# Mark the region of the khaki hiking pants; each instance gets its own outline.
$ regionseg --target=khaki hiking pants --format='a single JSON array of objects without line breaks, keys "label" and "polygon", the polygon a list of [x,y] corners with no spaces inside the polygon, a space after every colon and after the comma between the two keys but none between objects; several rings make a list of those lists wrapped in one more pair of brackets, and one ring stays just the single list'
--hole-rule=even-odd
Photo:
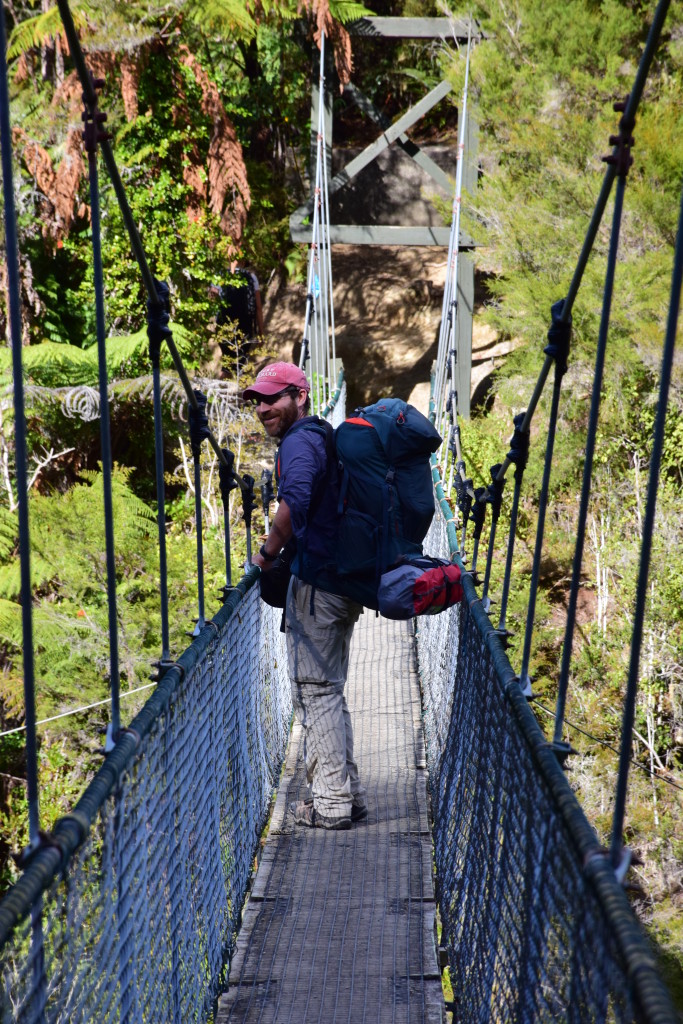
[{"label": "khaki hiking pants", "polygon": [[294,710],[303,729],[305,767],[316,810],[326,817],[350,817],[352,801],[359,804],[365,803],[365,792],[360,782],[353,754],[353,737],[349,713],[344,694],[344,687],[347,677],[351,636],[362,607],[349,599],[322,591],[292,576],[288,592],[286,608],[286,637]]}]

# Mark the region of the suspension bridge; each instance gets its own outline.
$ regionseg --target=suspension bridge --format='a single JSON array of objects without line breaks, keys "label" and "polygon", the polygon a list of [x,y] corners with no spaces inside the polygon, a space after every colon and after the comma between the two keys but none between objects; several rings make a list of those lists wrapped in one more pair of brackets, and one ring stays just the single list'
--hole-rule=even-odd
[{"label": "suspension bridge", "polygon": [[[40,823],[30,601],[24,601],[26,744],[30,836],[19,879],[0,904],[1,1020],[28,1022],[349,1021],[475,1021],[676,1021],[676,1012],[623,887],[631,857],[623,841],[625,800],[652,532],[683,270],[683,231],[679,224],[655,426],[610,848],[602,848],[567,782],[562,766],[571,752],[562,737],[583,545],[621,215],[635,116],[669,3],[658,4],[569,290],[552,309],[543,369],[525,412],[516,416],[510,449],[492,469],[490,486],[477,492],[468,476],[458,428],[458,307],[461,185],[467,114],[467,83],[459,112],[460,134],[439,347],[432,377],[431,415],[445,442],[431,461],[437,509],[425,549],[460,563],[465,598],[447,612],[400,624],[365,614],[354,638],[349,687],[359,758],[368,786],[369,819],[339,834],[293,828],[285,808],[304,791],[298,726],[289,735],[292,708],[279,615],[259,600],[256,567],[232,583],[228,500],[235,487],[243,494],[249,561],[254,480],[236,472],[233,457],[210,432],[204,395],[194,390],[174,345],[166,290],[149,268],[109,142],[101,131],[97,95],[65,0],[58,4],[83,91],[91,193],[110,623],[111,715],[105,761],[73,809],[46,834]],[[158,684],[141,712],[124,728],[120,712],[103,290],[98,219],[98,152],[113,183],[148,294],[156,448],[162,638]],[[572,307],[612,190],[615,200],[585,459],[585,471],[553,740],[547,741],[530,708],[529,666],[558,408],[569,352]],[[226,579],[223,605],[209,620],[204,610],[201,499],[197,500],[199,604],[196,634],[186,651],[173,658],[168,639],[162,418],[159,355],[162,344],[169,348],[190,407],[190,440],[196,474],[205,442],[218,456],[225,509]],[[345,385],[335,352],[324,102],[320,103],[302,363],[313,377],[315,406],[335,423],[344,418]],[[516,672],[506,654],[506,618],[515,530],[533,415],[551,372],[553,385],[522,665]],[[15,397],[17,481],[26,479],[26,447],[8,91],[4,59],[0,115]],[[491,622],[491,564],[506,472],[514,464],[515,484],[498,624]],[[19,485],[22,593],[31,593],[27,490]],[[487,560],[482,581],[476,569],[489,509]],[[445,1004],[439,971],[448,963],[454,996]],[[265,846],[258,839],[269,820]]]}]

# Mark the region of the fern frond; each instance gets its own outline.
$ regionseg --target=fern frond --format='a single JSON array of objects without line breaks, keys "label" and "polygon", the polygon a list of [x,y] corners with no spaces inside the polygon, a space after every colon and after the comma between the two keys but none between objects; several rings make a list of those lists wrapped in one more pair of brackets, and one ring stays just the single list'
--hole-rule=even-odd
[{"label": "fern frond", "polygon": [[206,32],[232,33],[237,30],[248,38],[256,32],[256,24],[244,5],[243,0],[195,0],[187,5],[186,12],[190,19],[197,27]]},{"label": "fern frond", "polygon": [[[7,58],[11,59],[20,55],[33,47],[39,47],[51,37],[53,38],[63,33],[63,27],[58,8],[55,4],[47,10],[28,18],[17,25],[10,35],[8,42]],[[72,15],[77,32],[89,27],[89,15],[93,13],[91,6],[82,0],[81,2],[72,4]]]},{"label": "fern frond", "polygon": [[17,543],[18,527],[18,523],[16,513],[11,512],[6,508],[0,505],[0,561],[5,561],[14,551]]},{"label": "fern frond", "polygon": [[374,16],[374,12],[354,0],[329,0],[329,9],[332,17],[344,24],[366,17]]},{"label": "fern frond", "polygon": [[22,354],[25,372],[30,379],[45,386],[90,383],[97,380],[97,368],[88,352],[69,344],[47,341],[37,345],[25,347]]},{"label": "fern frond", "polygon": [[53,672],[57,667],[54,657],[58,648],[66,646],[65,654],[67,659],[72,659],[74,651],[74,646],[82,632],[89,632],[92,628],[84,621],[66,614],[53,605],[43,603],[36,606],[33,613],[35,646],[37,651],[50,651]]},{"label": "fern frond", "polygon": [[12,32],[8,41],[8,49],[7,53],[8,59],[19,56],[33,47],[41,46],[46,40],[59,34],[62,30],[62,22],[58,9],[56,5],[47,10],[31,17],[18,24]]},{"label": "fern frond", "polygon": [[[16,556],[14,560],[5,565],[0,566],[0,597],[12,601],[19,600],[21,592],[21,562]],[[43,587],[54,577],[54,566],[34,551],[31,557],[31,582],[33,588]]]},{"label": "fern frond", "polygon": [[0,597],[0,641],[8,645],[17,649],[21,649],[23,641],[21,608],[19,604]]}]

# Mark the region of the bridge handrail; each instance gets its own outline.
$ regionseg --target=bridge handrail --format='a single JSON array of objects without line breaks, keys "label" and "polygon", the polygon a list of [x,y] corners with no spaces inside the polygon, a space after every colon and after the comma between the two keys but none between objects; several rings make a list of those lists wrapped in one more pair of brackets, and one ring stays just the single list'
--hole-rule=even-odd
[{"label": "bridge handrail", "polygon": [[130,765],[140,744],[163,714],[184,677],[206,653],[210,644],[235,613],[246,594],[257,581],[261,571],[252,566],[244,575],[215,615],[168,670],[129,727],[122,730],[113,750],[107,754],[101,766],[72,810],[57,821],[52,831],[46,835],[21,876],[0,902],[0,952],[4,947],[17,924],[26,917],[39,898],[66,867],[74,854],[85,840],[98,813]]},{"label": "bridge handrail", "polygon": [[[672,1024],[678,1019],[669,991],[660,976],[655,957],[611,862],[609,849],[601,845],[568,781],[551,743],[546,739],[519,684],[519,679],[509,660],[500,635],[492,624],[476,589],[473,578],[460,556],[453,508],[446,497],[436,457],[431,457],[435,493],[438,509],[446,528],[447,544],[450,557],[461,569],[464,594],[463,601],[474,621],[483,645],[489,652],[509,712],[514,718],[541,776],[551,793],[557,813],[565,823],[567,832],[574,846],[579,869],[592,889],[615,937],[619,955],[625,966],[625,972],[632,986],[638,1020],[654,1024]],[[436,856],[437,877],[440,870],[438,850]],[[453,608],[449,614],[458,614],[461,609]],[[430,764],[430,773],[436,767]]]}]

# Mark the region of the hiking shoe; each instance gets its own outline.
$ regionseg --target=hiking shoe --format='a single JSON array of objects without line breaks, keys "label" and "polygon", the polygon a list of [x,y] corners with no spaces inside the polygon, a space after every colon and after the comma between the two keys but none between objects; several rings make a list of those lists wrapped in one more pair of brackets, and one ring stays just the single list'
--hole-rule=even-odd
[{"label": "hiking shoe", "polygon": [[364,820],[368,817],[368,808],[366,803],[360,804],[352,803],[351,812],[351,820],[354,824]]},{"label": "hiking shoe", "polygon": [[[353,802],[351,809],[351,823],[357,823],[363,821],[368,817],[368,808],[366,803],[357,803]],[[313,796],[307,795],[302,802],[308,806],[313,806]]]},{"label": "hiking shoe", "polygon": [[328,817],[317,812],[312,803],[300,801],[289,805],[296,825],[312,828],[321,828],[331,830],[347,830],[351,828],[351,817]]}]

